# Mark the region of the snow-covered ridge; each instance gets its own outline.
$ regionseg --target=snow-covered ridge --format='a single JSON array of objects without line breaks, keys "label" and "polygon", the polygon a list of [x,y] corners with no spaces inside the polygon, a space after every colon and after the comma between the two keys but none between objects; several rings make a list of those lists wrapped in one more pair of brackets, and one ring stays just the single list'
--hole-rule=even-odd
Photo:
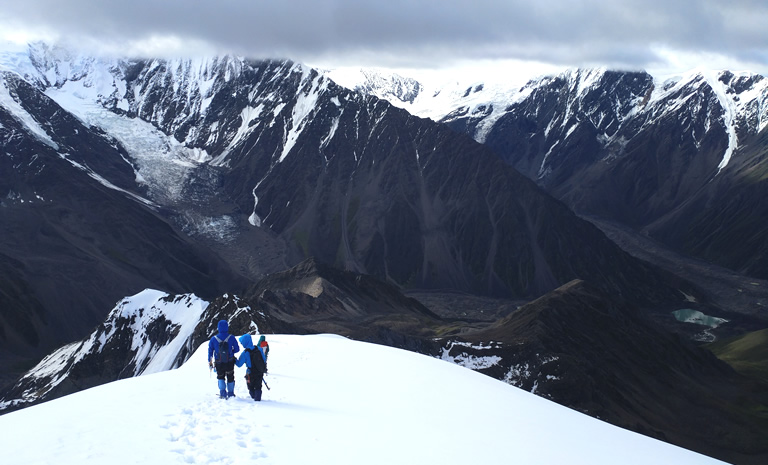
[{"label": "snow-covered ridge", "polygon": [[379,69],[361,69],[356,72],[350,72],[346,70],[332,70],[327,72],[330,78],[349,89],[368,94],[387,100],[393,105],[407,110],[414,115],[439,121],[451,115],[479,115],[479,117],[489,117],[489,121],[494,121],[502,114],[507,106],[524,98],[527,90],[514,87],[507,87],[497,83],[491,84],[478,80],[455,80],[440,84],[420,82],[414,79]]},{"label": "snow-covered ridge", "polygon": [[58,145],[54,142],[50,136],[37,120],[28,112],[22,106],[17,99],[11,92],[8,85],[8,79],[13,79],[13,75],[9,72],[0,71],[0,106],[10,113],[29,133],[33,135],[39,140],[53,148],[58,150]]},{"label": "snow-covered ridge", "polygon": [[[763,131],[768,125],[768,81],[763,76],[746,72],[735,74],[729,71],[714,71],[703,69],[697,69],[683,75],[670,78],[656,80],[655,87],[647,107],[647,113],[655,118],[679,112],[687,112],[691,116],[705,105],[711,105],[705,124],[707,131],[717,123],[719,128],[725,131],[728,141],[726,150],[718,167],[719,171],[726,167],[735,151],[740,147],[740,136],[752,135]],[[709,91],[714,97],[714,101],[705,102],[698,100]],[[699,141],[705,134],[695,134]]]},{"label": "snow-covered ridge", "polygon": [[[722,462],[597,420],[475,372],[419,354],[330,335],[270,335],[269,390],[264,390],[261,403],[249,399],[243,380],[244,368],[236,368],[235,398],[225,401],[216,398],[216,379],[211,379],[206,366],[207,346],[201,345],[180,369],[107,384],[0,417],[0,450],[20,463],[82,464],[84,458],[93,463],[254,463],[292,465],[332,462],[339,465],[410,463],[490,463],[623,465],[671,464],[702,465]],[[45,447],[40,447],[40,438],[46,438]]]},{"label": "snow-covered ridge", "polygon": [[402,104],[413,104],[425,88],[418,80],[408,77],[404,77],[396,73],[391,73],[381,69],[362,68],[354,71],[342,70],[331,70],[326,72],[335,82],[350,89],[379,97],[388,100],[397,105],[396,102],[402,102]]},{"label": "snow-covered ridge", "polygon": [[[135,353],[132,363],[135,368],[133,376],[163,371],[178,367],[181,362],[178,358],[182,348],[194,331],[209,303],[192,294],[172,295],[156,290],[148,289],[120,302],[111,312],[107,319],[103,332],[94,335],[99,341],[99,346],[104,346],[116,332],[128,330],[132,336],[130,350]],[[152,340],[152,326],[163,323],[162,339]],[[163,340],[170,335],[169,340]]]},{"label": "snow-covered ridge", "polygon": [[178,367],[183,361],[184,350],[209,303],[192,294],[172,295],[156,290],[147,289],[118,303],[104,322],[84,340],[64,346],[46,357],[20,379],[18,384],[31,386],[12,400],[0,400],[0,410],[13,405],[33,402],[41,398],[66,379],[72,370],[95,370],[93,375],[99,375],[106,365],[121,363],[120,367],[114,367],[116,377],[124,378],[165,371]]},{"label": "snow-covered ridge", "polygon": [[[627,73],[598,68],[594,69],[572,69],[553,76],[544,76],[533,79],[523,86],[511,86],[497,83],[489,84],[481,79],[451,82],[437,86],[421,83],[421,90],[411,102],[398,98],[397,84],[407,78],[378,74],[372,71],[340,76],[330,75],[347,87],[370,93],[416,115],[444,122],[468,120],[473,128],[470,133],[478,142],[484,142],[500,118],[510,112],[540,111],[536,99],[546,92],[557,92],[562,100],[557,114],[553,114],[544,132],[547,138],[554,127],[563,127],[565,139],[572,134],[579,124],[592,124],[599,132],[598,141],[605,147],[616,147],[612,152],[619,152],[630,138],[659,119],[671,114],[682,119],[695,119],[700,111],[708,111],[707,130],[725,131],[728,142],[718,170],[725,168],[745,135],[758,133],[768,127],[768,80],[757,74],[698,69],[673,77],[653,77],[642,72]],[[548,139],[545,149],[554,153],[561,139]],[[546,157],[539,170],[540,178],[549,172]],[[698,142],[705,134],[693,133]],[[705,99],[710,94],[715,100]]]}]

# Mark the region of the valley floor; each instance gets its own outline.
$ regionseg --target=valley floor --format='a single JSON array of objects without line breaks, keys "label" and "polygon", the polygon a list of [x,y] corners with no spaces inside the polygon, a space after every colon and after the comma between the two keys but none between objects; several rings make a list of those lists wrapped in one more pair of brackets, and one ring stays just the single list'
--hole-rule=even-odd
[{"label": "valley floor", "polygon": [[743,321],[739,320],[732,325],[723,325],[718,331],[721,338],[763,328],[768,327],[768,281],[758,279],[742,275],[734,271],[703,261],[687,257],[673,251],[649,237],[620,224],[591,217],[584,217],[599,228],[613,241],[629,254],[655,265],[698,286],[709,298],[714,305],[732,314],[745,316]]}]

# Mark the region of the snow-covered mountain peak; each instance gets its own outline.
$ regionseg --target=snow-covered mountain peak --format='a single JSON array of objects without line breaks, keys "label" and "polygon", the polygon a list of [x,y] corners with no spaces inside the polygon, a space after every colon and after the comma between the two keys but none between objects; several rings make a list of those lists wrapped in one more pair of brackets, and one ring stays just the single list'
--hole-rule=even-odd
[{"label": "snow-covered mountain peak", "polygon": [[171,295],[157,290],[147,289],[135,295],[122,300],[116,306],[109,314],[105,326],[113,326],[104,333],[106,338],[113,334],[118,321],[124,320],[130,322],[130,327],[134,328],[137,334],[145,333],[148,326],[159,320],[165,320],[178,327],[187,327],[196,325],[202,313],[209,304],[192,294]]},{"label": "snow-covered mountain peak", "polygon": [[[145,186],[152,201],[162,205],[178,205],[188,197],[187,182],[192,172],[202,164],[227,165],[229,156],[252,132],[286,124],[283,147],[276,155],[276,161],[283,161],[293,149],[307,124],[313,117],[331,80],[306,66],[283,60],[254,61],[232,55],[170,59],[137,59],[97,57],[42,43],[35,43],[22,50],[16,49],[1,56],[0,66],[20,75],[89,127],[95,127],[127,152],[137,185]],[[9,96],[3,99],[34,136],[56,149],[54,139]]]},{"label": "snow-covered mountain peak", "polygon": [[592,89],[600,85],[607,72],[607,68],[577,68],[564,71],[561,75],[568,83],[570,91],[576,95],[582,95]]},{"label": "snow-covered mountain peak", "polygon": [[[745,136],[760,133],[768,124],[768,83],[762,75],[746,72],[736,73],[725,70],[718,71],[702,68],[698,68],[678,76],[656,79],[654,89],[649,102],[649,113],[654,118],[682,112],[688,118],[699,118],[698,113],[703,110],[707,113],[704,122],[705,132],[716,123],[725,131],[728,140],[726,149],[718,167],[719,171],[726,167]],[[704,135],[700,134],[698,140]]]},{"label": "snow-covered mountain peak", "polygon": [[[762,131],[768,124],[768,82],[758,74],[698,69],[676,76],[654,77],[643,71],[617,71],[603,67],[567,69],[558,74],[545,76],[530,80],[522,87],[499,84],[491,85],[481,82],[449,82],[433,88],[425,85],[413,101],[405,101],[395,96],[394,80],[369,78],[374,74],[366,74],[368,84],[356,84],[355,88],[386,99],[416,115],[451,124],[468,125],[470,134],[479,142],[486,142],[497,122],[510,112],[531,113],[530,120],[541,120],[546,114],[549,119],[541,122],[547,140],[559,133],[553,128],[562,127],[565,134],[547,142],[546,152],[556,156],[557,146],[581,125],[586,124],[596,129],[596,140],[614,156],[620,154],[633,135],[662,118],[673,114],[682,121],[682,126],[692,131],[698,145],[710,128],[724,131],[728,141],[719,166],[722,171],[739,147],[739,139]],[[548,165],[553,159],[546,155],[538,171],[540,180],[550,172]],[[697,131],[694,121],[703,120]]]},{"label": "snow-covered mountain peak", "polygon": [[119,79],[126,80],[134,79],[137,65],[149,63],[148,67],[151,71],[161,68],[174,78],[173,84],[185,78],[205,80],[217,73],[221,73],[224,79],[228,80],[240,73],[245,60],[241,57],[230,55],[188,58],[162,59],[146,59],[118,56],[109,56],[95,55],[71,48],[40,42],[28,44],[26,51],[15,51],[16,63],[28,62],[37,73],[39,79],[45,87],[60,86],[66,82],[86,79],[90,82],[97,83],[98,79],[110,74]]},{"label": "snow-covered mountain peak", "polygon": [[447,80],[423,82],[386,70],[370,68],[365,68],[352,71],[344,70],[333,70],[326,72],[334,81],[347,88],[387,100],[396,107],[403,108],[415,115],[439,121],[449,114],[458,113],[463,114],[488,111],[493,102],[500,102],[496,107],[502,110],[520,90],[516,88],[511,88],[498,82],[490,83],[474,77],[459,77]]},{"label": "snow-covered mountain peak", "polygon": [[333,80],[345,87],[391,101],[398,101],[404,104],[412,104],[425,87],[415,79],[408,77],[404,77],[396,73],[392,73],[385,70],[373,68],[362,68],[352,72],[331,71],[329,74]]}]

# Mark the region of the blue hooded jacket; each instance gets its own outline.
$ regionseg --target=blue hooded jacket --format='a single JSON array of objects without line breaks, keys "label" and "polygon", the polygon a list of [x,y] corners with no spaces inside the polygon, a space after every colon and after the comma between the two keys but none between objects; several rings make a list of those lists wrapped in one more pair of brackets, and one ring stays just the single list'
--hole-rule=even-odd
[{"label": "blue hooded jacket", "polygon": [[217,335],[222,341],[228,339],[230,355],[233,359],[236,353],[240,351],[240,348],[235,337],[228,334],[228,324],[226,320],[220,320],[218,323],[218,334],[210,339],[208,350],[208,358],[209,362],[215,356],[214,360],[218,359],[219,351],[219,342],[216,338]]},{"label": "blue hooded jacket", "polygon": [[263,359],[265,358],[263,352],[260,347],[255,347],[250,334],[246,334],[238,338],[240,342],[246,350],[239,358],[236,362],[236,364],[239,368],[245,364],[247,368],[246,373],[250,373],[252,367],[251,364],[251,359],[249,351],[252,351],[258,349]]}]

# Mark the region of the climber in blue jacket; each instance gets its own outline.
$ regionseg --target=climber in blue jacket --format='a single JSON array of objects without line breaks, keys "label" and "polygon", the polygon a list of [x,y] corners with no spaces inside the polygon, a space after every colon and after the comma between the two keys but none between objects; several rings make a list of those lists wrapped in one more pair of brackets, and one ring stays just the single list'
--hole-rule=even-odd
[{"label": "climber in blue jacket", "polygon": [[[228,333],[228,324],[226,320],[222,320],[218,322],[218,333],[210,339],[208,349],[208,362],[210,367],[215,367],[221,399],[225,399],[235,396],[234,391],[235,381],[234,376],[235,354],[241,350],[236,339],[236,338]],[[225,375],[227,379],[225,383]]]},{"label": "climber in blue jacket", "polygon": [[245,334],[239,338],[240,342],[244,346],[244,351],[235,363],[239,367],[245,364],[247,368],[245,377],[249,393],[255,401],[261,401],[263,376],[266,371],[265,355],[261,348],[254,345],[250,334]]}]

